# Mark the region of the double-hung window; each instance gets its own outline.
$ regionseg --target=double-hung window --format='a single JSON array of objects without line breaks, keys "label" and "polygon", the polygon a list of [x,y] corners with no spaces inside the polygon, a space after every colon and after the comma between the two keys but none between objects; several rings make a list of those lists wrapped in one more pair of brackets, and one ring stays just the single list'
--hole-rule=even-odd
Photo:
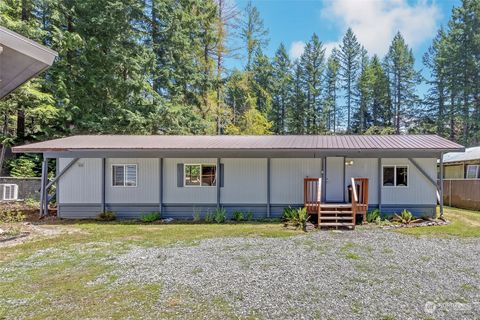
[{"label": "double-hung window", "polygon": [[184,180],[185,186],[216,186],[216,165],[212,164],[185,164],[184,175]]},{"label": "double-hung window", "polygon": [[119,187],[137,187],[137,164],[113,164],[112,167],[112,186]]},{"label": "double-hung window", "polygon": [[408,187],[408,166],[402,165],[393,165],[391,166],[383,166],[383,186],[388,187]]}]

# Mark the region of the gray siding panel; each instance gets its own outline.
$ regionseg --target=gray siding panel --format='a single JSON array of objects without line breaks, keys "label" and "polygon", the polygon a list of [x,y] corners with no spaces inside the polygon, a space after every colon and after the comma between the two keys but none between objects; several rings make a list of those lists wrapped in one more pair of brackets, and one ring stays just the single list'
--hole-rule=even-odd
[{"label": "gray siding panel", "polygon": [[[159,197],[159,163],[160,159],[156,158],[110,158],[106,160],[106,203],[128,203],[146,203],[157,204],[157,208],[160,200]],[[137,164],[137,187],[116,187],[112,186],[112,164]]]},{"label": "gray siding panel", "polygon": [[[59,184],[61,191],[59,198],[60,204],[77,203],[83,203],[87,204],[96,203],[101,203],[101,195],[102,165],[102,159],[98,158],[81,158],[60,178]],[[60,158],[58,163],[60,171],[73,159],[67,158]]]},{"label": "gray siding panel", "polygon": [[250,203],[259,204],[266,204],[267,200],[267,159],[241,159],[221,159],[221,161],[224,165],[224,186],[221,190],[221,203],[224,204]]},{"label": "gray siding panel", "polygon": [[322,166],[322,162],[321,158],[313,158],[309,159],[305,158],[301,159],[271,159],[271,204],[299,203],[303,203],[303,179],[306,177],[321,177]]}]

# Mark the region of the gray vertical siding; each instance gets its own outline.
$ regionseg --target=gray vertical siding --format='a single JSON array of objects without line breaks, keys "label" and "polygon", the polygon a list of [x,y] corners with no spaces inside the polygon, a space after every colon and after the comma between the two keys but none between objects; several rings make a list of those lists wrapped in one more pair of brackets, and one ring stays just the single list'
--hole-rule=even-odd
[{"label": "gray vertical siding", "polygon": [[[107,204],[122,204],[127,203],[136,204],[159,204],[159,164],[160,158],[108,158],[106,161],[106,175],[105,173],[106,181],[106,200],[105,198]],[[112,164],[137,164],[137,187],[116,187],[112,186]]]},{"label": "gray vertical siding", "polygon": [[239,204],[243,203],[258,204],[267,204],[267,159],[250,159],[238,158],[236,159],[222,159],[222,163],[224,164],[224,186],[221,190],[221,204]]},{"label": "gray vertical siding", "polygon": [[[101,204],[102,159],[98,158],[89,158],[87,159],[79,159],[61,178],[59,182],[59,186],[61,190],[59,197],[59,202],[62,204],[77,204],[81,203],[90,204]],[[59,167],[61,171],[72,159],[68,158],[59,158]]]},{"label": "gray vertical siding", "polygon": [[299,204],[303,203],[303,179],[306,177],[320,177],[322,169],[322,162],[321,158],[312,158],[296,159],[279,158],[275,159],[271,159],[271,204]]},{"label": "gray vertical siding", "polygon": [[[177,187],[177,164],[216,164],[217,158],[164,158],[163,163],[163,189],[160,184],[160,158],[124,158],[122,159],[106,159],[105,181],[106,185],[105,195],[106,209],[115,211],[120,218],[135,218],[146,212],[160,210],[160,195],[163,194],[163,217],[191,218],[195,211],[203,213],[215,210],[217,197],[217,187]],[[244,159],[244,158],[226,159],[221,158],[224,169],[224,185],[220,189],[220,204],[230,215],[234,210],[253,211],[256,217],[265,217],[267,212],[267,158]],[[92,218],[101,210],[102,196],[101,184],[102,180],[102,159],[80,159],[59,181],[60,217],[77,218]],[[279,216],[285,206],[301,206],[303,202],[303,177],[320,177],[322,172],[322,158],[272,158],[270,165],[270,207],[272,216]],[[382,199],[385,211],[397,212],[401,209],[408,208],[415,212],[433,212],[436,202],[435,187],[406,159],[383,158],[382,165],[409,165],[409,186],[405,188],[396,188],[380,187]],[[349,185],[351,177],[369,177],[370,195],[369,203],[374,207],[378,205],[378,164],[378,158],[353,158],[354,164],[345,168],[344,188]],[[137,164],[138,174],[136,187],[112,187],[111,164]],[[415,159],[424,170],[434,179],[436,178],[436,159]],[[58,161],[59,171],[72,160],[63,158]],[[338,172],[337,176],[342,178],[343,172]]]}]

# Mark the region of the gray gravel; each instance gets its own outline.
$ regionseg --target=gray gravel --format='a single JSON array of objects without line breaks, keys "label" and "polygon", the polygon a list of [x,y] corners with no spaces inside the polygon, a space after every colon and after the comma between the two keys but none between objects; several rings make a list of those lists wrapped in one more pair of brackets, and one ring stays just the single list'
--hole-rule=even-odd
[{"label": "gray gravel", "polygon": [[172,312],[181,318],[186,314],[194,315],[199,305],[208,310],[203,313],[206,318],[221,317],[216,312],[228,310],[230,317],[247,317],[273,319],[311,319],[315,318],[354,319],[480,319],[480,239],[468,239],[450,238],[446,239],[420,238],[379,230],[357,230],[353,232],[316,232],[306,235],[287,238],[217,238],[186,244],[180,243],[169,247],[149,248],[135,248],[109,262],[115,265],[116,283],[156,283],[162,285],[158,308],[160,312]]}]

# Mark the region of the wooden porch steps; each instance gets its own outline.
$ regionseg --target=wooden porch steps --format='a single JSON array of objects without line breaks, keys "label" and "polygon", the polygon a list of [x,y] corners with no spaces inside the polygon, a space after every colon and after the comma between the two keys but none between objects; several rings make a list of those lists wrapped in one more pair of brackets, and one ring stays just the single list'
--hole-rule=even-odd
[{"label": "wooden porch steps", "polygon": [[350,222],[346,223],[335,222],[333,223],[322,223],[318,226],[321,227],[354,227],[355,225],[355,224]]}]

